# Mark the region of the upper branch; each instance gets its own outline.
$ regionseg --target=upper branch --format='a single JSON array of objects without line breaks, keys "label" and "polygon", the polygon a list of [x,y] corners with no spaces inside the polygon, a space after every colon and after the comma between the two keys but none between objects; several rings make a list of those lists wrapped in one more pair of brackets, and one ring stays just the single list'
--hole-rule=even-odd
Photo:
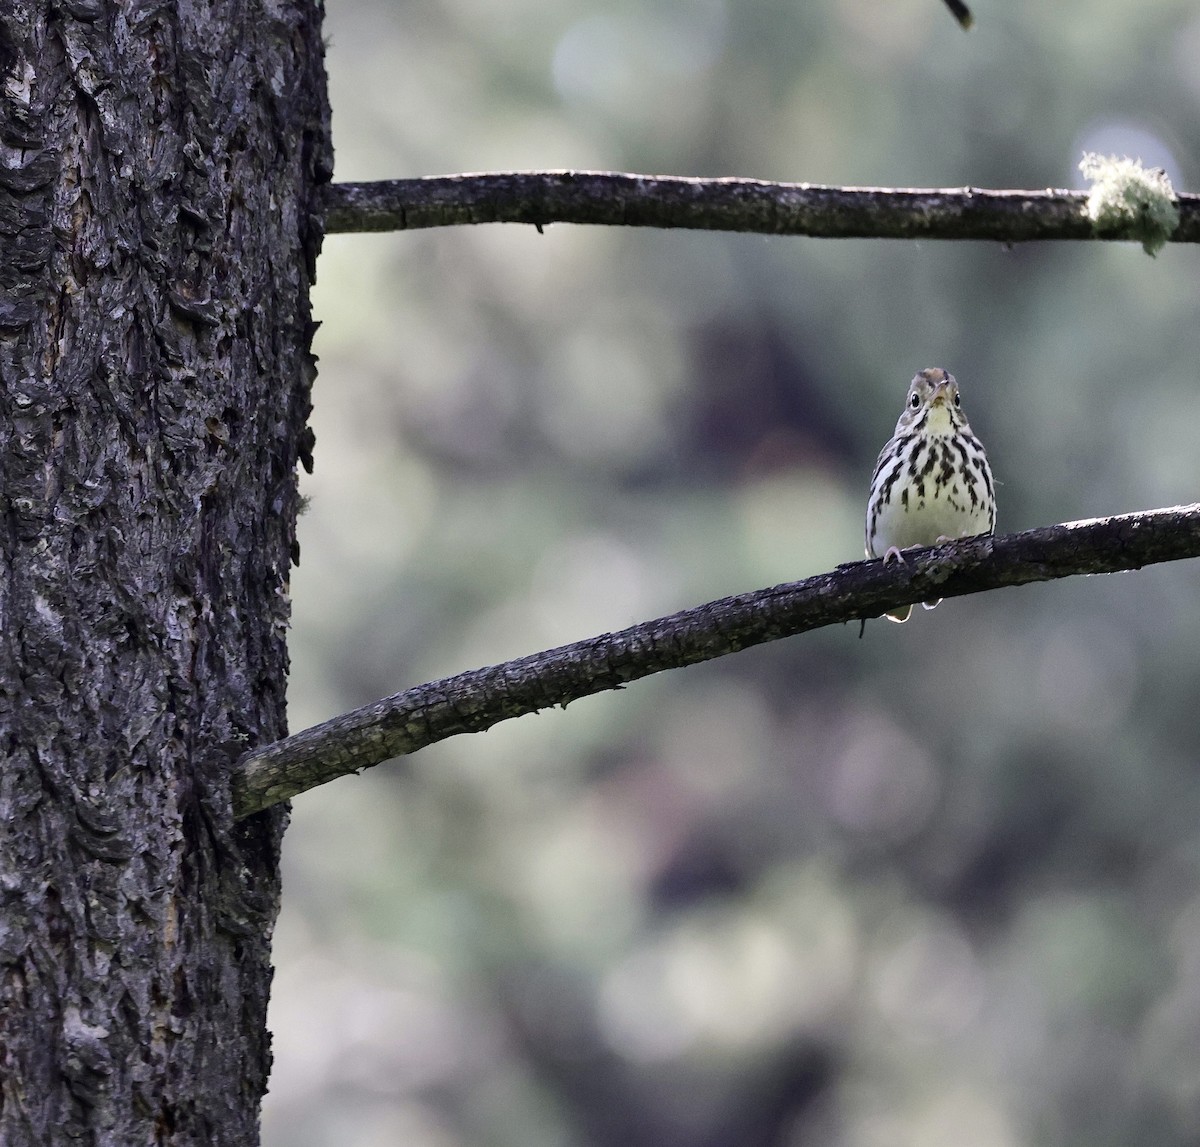
[{"label": "upper branch", "polygon": [[[835,238],[980,239],[1009,243],[1056,239],[1142,239],[1126,228],[1098,230],[1086,215],[1087,192],[1063,190],[904,189],[846,188],[740,179],[706,179],[595,172],[547,172],[470,174],[365,183],[337,183],[326,187],[326,232],[384,231],[498,222],[544,225],[561,222],[607,225],[702,229]],[[1200,243],[1200,195],[1179,195],[1180,222],[1170,241]]]},{"label": "upper branch", "polygon": [[1001,537],[976,537],[911,552],[905,564],[862,560],[805,580],[727,598],[559,648],[420,685],[248,753],[237,764],[232,780],[234,814],[240,818],[332,779],[413,751],[453,735],[482,731],[503,720],[569,702],[665,670],[704,661],[760,643],[834,624],[876,617],[888,609],[936,597],[946,598],[1080,574],[1117,572],[1159,562],[1200,556],[1200,508],[1199,504],[1046,527]]}]

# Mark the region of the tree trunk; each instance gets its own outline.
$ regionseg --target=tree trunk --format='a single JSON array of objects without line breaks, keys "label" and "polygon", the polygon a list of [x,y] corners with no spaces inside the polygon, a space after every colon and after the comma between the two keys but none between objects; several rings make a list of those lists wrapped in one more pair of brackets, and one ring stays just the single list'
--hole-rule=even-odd
[{"label": "tree trunk", "polygon": [[309,454],[306,424],[313,367],[308,293],[321,236],[315,197],[331,166],[319,4],[176,0],[29,0],[0,10],[0,730],[0,1145],[254,1144],[270,1059],[265,1017],[270,978],[269,937],[278,906],[278,849],[285,816],[270,812],[233,825],[226,778],[230,761],[248,746],[283,735],[289,566],[295,548],[296,462]]}]

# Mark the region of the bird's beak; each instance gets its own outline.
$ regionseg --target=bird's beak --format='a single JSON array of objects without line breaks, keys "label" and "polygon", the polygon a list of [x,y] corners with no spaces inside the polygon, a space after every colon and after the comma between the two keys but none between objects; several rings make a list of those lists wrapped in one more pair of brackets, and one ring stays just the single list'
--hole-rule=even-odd
[{"label": "bird's beak", "polygon": [[941,405],[945,405],[949,398],[949,382],[942,381],[935,384],[933,395],[930,401],[930,406]]}]

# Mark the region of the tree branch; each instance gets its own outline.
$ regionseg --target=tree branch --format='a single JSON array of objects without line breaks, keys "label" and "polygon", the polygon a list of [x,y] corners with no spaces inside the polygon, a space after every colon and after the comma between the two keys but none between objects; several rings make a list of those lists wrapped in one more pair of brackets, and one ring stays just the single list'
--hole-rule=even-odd
[{"label": "tree branch", "polygon": [[[369,232],[497,222],[522,223],[538,227],[558,223],[698,229],[836,238],[971,239],[1009,243],[1057,239],[1142,240],[1126,228],[1098,232],[1086,214],[1087,192],[1063,190],[1019,191],[1010,190],[845,188],[739,179],[704,179],[593,172],[547,172],[470,174],[367,183],[339,183],[326,187],[326,232]],[[1176,242],[1200,242],[1200,195],[1179,195],[1180,224],[1169,240]]]},{"label": "tree branch", "polygon": [[969,30],[973,25],[973,16],[966,4],[959,0],[945,0],[946,5],[964,30]]},{"label": "tree branch", "polygon": [[880,616],[887,609],[936,597],[946,598],[1077,575],[1118,572],[1160,562],[1200,556],[1200,505],[1196,504],[1046,527],[1000,537],[977,537],[912,552],[905,565],[860,560],[805,580],[727,598],[573,644],[412,688],[242,755],[231,778],[235,816],[243,817],[325,782],[416,750],[456,734],[482,731],[503,720],[559,705],[668,669],[699,663],[760,643],[831,625]]}]

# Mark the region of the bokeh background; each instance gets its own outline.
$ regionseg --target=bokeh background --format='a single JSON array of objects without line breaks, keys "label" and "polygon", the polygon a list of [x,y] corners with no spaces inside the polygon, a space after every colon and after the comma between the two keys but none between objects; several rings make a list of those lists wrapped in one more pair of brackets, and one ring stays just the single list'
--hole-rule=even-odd
[{"label": "bokeh background", "polygon": [[[799,637],[450,742],[299,797],[287,841],[285,903],[276,938],[275,1071],[263,1118],[268,1147],[961,1147],[1195,1145],[1200,1128],[1200,565],[1186,564],[953,600],[901,627],[878,622]],[[1200,252],[1170,246],[1152,261],[1135,245],[839,241],[590,228],[493,227],[329,238],[318,271],[317,461],[296,576],[290,723],[297,729],[418,682],[574,640],[724,595],[806,576],[860,556],[865,485],[915,370],[936,364],[954,371],[999,481],[1000,530],[1193,501],[1200,495]],[[893,186],[1076,187],[1083,150],[1123,153],[1165,167],[1180,191],[1200,187],[1200,14],[1193,0],[974,0],[977,28],[965,35],[937,0],[330,0],[328,33],[338,179],[355,180],[496,169],[583,168]]]}]

